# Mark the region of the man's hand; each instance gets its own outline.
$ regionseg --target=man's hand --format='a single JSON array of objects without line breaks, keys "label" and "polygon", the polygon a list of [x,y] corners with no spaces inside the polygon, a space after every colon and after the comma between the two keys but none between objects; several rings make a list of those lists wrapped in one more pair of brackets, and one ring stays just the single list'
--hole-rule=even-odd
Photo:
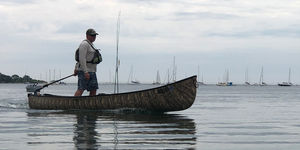
[{"label": "man's hand", "polygon": [[74,76],[77,76],[78,73],[76,69],[74,69]]},{"label": "man's hand", "polygon": [[90,76],[88,72],[87,72],[83,75],[85,75],[85,79],[88,80],[90,79]]}]

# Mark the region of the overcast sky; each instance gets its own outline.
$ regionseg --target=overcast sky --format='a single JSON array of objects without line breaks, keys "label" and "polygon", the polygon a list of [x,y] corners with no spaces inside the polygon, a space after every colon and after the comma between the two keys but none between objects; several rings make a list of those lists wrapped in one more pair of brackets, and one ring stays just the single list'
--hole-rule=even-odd
[{"label": "overcast sky", "polygon": [[[166,80],[168,68],[171,74],[174,55],[177,69],[177,79],[182,79],[189,76],[198,74],[198,65],[200,69],[200,77],[203,73],[204,82],[215,83],[223,78],[224,70],[229,69],[229,79],[235,83],[243,83],[245,79],[245,72],[248,67],[250,83],[258,82],[261,68],[264,67],[264,80],[268,83],[276,83],[288,80],[288,69],[292,68],[291,81],[300,85],[300,0],[188,0],[60,0],[0,0],[0,72],[9,75],[17,74],[21,76],[26,74],[32,77],[45,79],[51,69],[52,78],[55,69],[57,80],[61,71],[61,77],[72,74],[75,65],[74,54],[80,43],[85,37],[85,33],[88,28],[93,28],[100,34],[95,41],[95,46],[102,49],[103,61],[98,67],[98,80],[103,83],[113,78],[115,67],[116,39],[117,15],[121,10],[121,26],[119,51],[121,64],[119,76],[121,82],[127,82],[132,65],[135,78],[142,82],[151,82],[155,79],[157,70],[159,70],[162,82]],[[67,82],[76,82],[76,77],[67,80]]]}]

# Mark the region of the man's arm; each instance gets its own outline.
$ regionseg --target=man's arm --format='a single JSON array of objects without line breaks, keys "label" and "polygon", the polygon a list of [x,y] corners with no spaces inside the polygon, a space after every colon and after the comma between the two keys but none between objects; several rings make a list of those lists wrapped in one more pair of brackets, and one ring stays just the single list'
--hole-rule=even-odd
[{"label": "man's arm", "polygon": [[79,50],[79,57],[80,69],[81,67],[83,72],[88,72],[87,69],[86,61],[87,63],[86,57],[88,49],[88,43],[82,43],[81,45],[80,43]]},{"label": "man's arm", "polygon": [[79,48],[79,58],[80,66],[85,74],[84,74],[86,79],[89,80],[90,77],[88,72],[86,62],[87,62],[86,57],[89,46],[88,44],[90,43],[85,42],[87,43],[82,43]]}]

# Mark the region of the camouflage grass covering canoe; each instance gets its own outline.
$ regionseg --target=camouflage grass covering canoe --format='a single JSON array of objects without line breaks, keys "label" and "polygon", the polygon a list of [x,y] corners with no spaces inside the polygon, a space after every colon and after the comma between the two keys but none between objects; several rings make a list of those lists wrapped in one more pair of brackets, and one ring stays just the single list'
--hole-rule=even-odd
[{"label": "camouflage grass covering canoe", "polygon": [[196,75],[170,84],[159,87],[138,91],[124,93],[112,94],[101,94],[94,96],[82,96],[78,97],[70,96],[63,96],[51,95],[47,94],[41,95],[28,94],[28,101],[30,109],[56,110],[70,110],[74,109],[89,110],[100,110],[123,109],[138,109],[150,111],[164,112],[173,111],[177,111],[184,110],[192,106],[194,102],[196,95]]}]

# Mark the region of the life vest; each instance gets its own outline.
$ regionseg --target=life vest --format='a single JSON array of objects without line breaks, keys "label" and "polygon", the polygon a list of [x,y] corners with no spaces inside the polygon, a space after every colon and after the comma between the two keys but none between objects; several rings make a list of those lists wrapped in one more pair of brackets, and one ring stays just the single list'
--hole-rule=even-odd
[{"label": "life vest", "polygon": [[[94,47],[90,42],[86,40],[91,46],[95,51],[94,55],[91,61],[87,61],[87,63],[98,64],[102,62],[102,56],[99,51],[101,49],[98,49],[94,48]],[[78,48],[75,53],[75,59],[78,63],[79,61],[79,48]]]}]

